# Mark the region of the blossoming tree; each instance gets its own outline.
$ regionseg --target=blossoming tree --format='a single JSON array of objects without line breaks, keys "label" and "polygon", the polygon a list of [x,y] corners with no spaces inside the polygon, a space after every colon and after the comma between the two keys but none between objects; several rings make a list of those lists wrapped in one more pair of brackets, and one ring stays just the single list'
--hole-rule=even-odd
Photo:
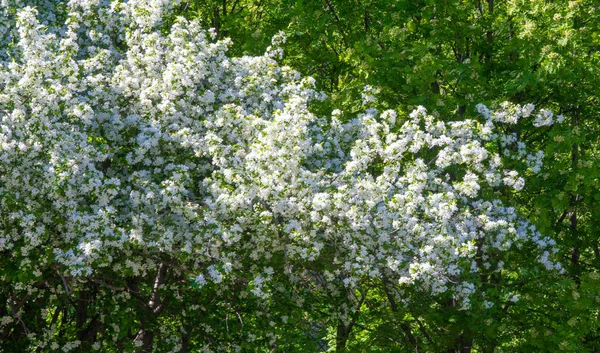
[{"label": "blossoming tree", "polygon": [[[313,81],[278,63],[280,36],[262,57],[227,57],[228,41],[213,42],[197,23],[180,18],[168,26],[160,20],[173,4],[169,1],[75,1],[54,5],[41,1],[27,8],[12,0],[0,12],[0,238],[0,344],[1,348],[44,351],[93,349],[110,352],[274,350],[294,351],[294,337],[309,337],[318,324],[305,313],[318,305],[327,307],[336,328],[336,349],[343,350],[361,303],[361,287],[376,282],[394,305],[409,304],[414,291],[448,296],[462,309],[489,308],[501,301],[518,301],[518,293],[500,289],[496,297],[481,291],[499,273],[524,267],[561,272],[561,266],[552,260],[555,243],[495,196],[499,189],[521,190],[526,174],[540,171],[542,154],[529,151],[510,128],[522,120],[540,126],[562,120],[550,112],[506,103],[494,111],[480,105],[478,119],[446,122],[420,107],[406,116],[390,110],[381,112],[371,106],[375,99],[372,87],[364,88],[364,113],[354,117],[335,109],[330,117],[316,117],[308,108],[311,101],[325,98],[313,89]],[[510,262],[515,253],[529,254],[523,261]]]}]

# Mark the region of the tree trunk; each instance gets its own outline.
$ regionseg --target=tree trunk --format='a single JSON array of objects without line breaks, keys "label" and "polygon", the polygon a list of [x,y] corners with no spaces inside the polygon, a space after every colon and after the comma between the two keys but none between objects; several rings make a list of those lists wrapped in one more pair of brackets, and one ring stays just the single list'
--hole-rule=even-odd
[{"label": "tree trunk", "polygon": [[347,325],[346,326],[342,320],[339,320],[338,323],[336,335],[336,352],[346,352],[346,344],[352,329],[352,324]]},{"label": "tree trunk", "polygon": [[150,320],[140,320],[140,328],[134,340],[141,348],[136,353],[151,353],[152,351],[155,334],[153,330],[149,328],[149,321],[153,321],[162,309],[163,305],[159,294],[160,286],[164,283],[167,272],[167,266],[163,261],[159,266],[154,282],[152,291],[148,303],[144,305],[147,315]]}]

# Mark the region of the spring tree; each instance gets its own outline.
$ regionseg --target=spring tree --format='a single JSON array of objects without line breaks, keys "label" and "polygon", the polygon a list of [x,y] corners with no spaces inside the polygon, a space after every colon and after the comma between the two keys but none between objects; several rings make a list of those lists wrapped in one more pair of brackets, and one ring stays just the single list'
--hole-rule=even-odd
[{"label": "spring tree", "polygon": [[108,352],[281,350],[298,351],[316,343],[309,334],[316,324],[309,313],[324,301],[331,301],[326,313],[337,326],[335,349],[344,351],[360,299],[359,288],[366,282],[380,283],[397,305],[406,305],[416,291],[450,298],[463,310],[491,308],[500,300],[516,302],[519,298],[510,288],[499,288],[495,296],[480,290],[485,279],[508,269],[527,268],[561,273],[562,267],[552,259],[556,243],[497,197],[499,189],[522,190],[526,174],[540,172],[543,153],[531,151],[507,127],[525,121],[541,128],[557,121],[549,111],[506,103],[493,110],[479,104],[479,119],[444,121],[420,107],[407,116],[373,108],[375,97],[371,87],[364,88],[362,113],[348,119],[339,109],[324,118],[310,112],[309,103],[324,96],[313,88],[315,81],[279,64],[281,36],[263,56],[228,57],[229,40],[216,41],[195,22],[179,18],[167,24],[171,1],[84,1],[31,3],[9,2],[1,11],[0,92],[0,253],[0,349],[45,351],[94,349]]}]

